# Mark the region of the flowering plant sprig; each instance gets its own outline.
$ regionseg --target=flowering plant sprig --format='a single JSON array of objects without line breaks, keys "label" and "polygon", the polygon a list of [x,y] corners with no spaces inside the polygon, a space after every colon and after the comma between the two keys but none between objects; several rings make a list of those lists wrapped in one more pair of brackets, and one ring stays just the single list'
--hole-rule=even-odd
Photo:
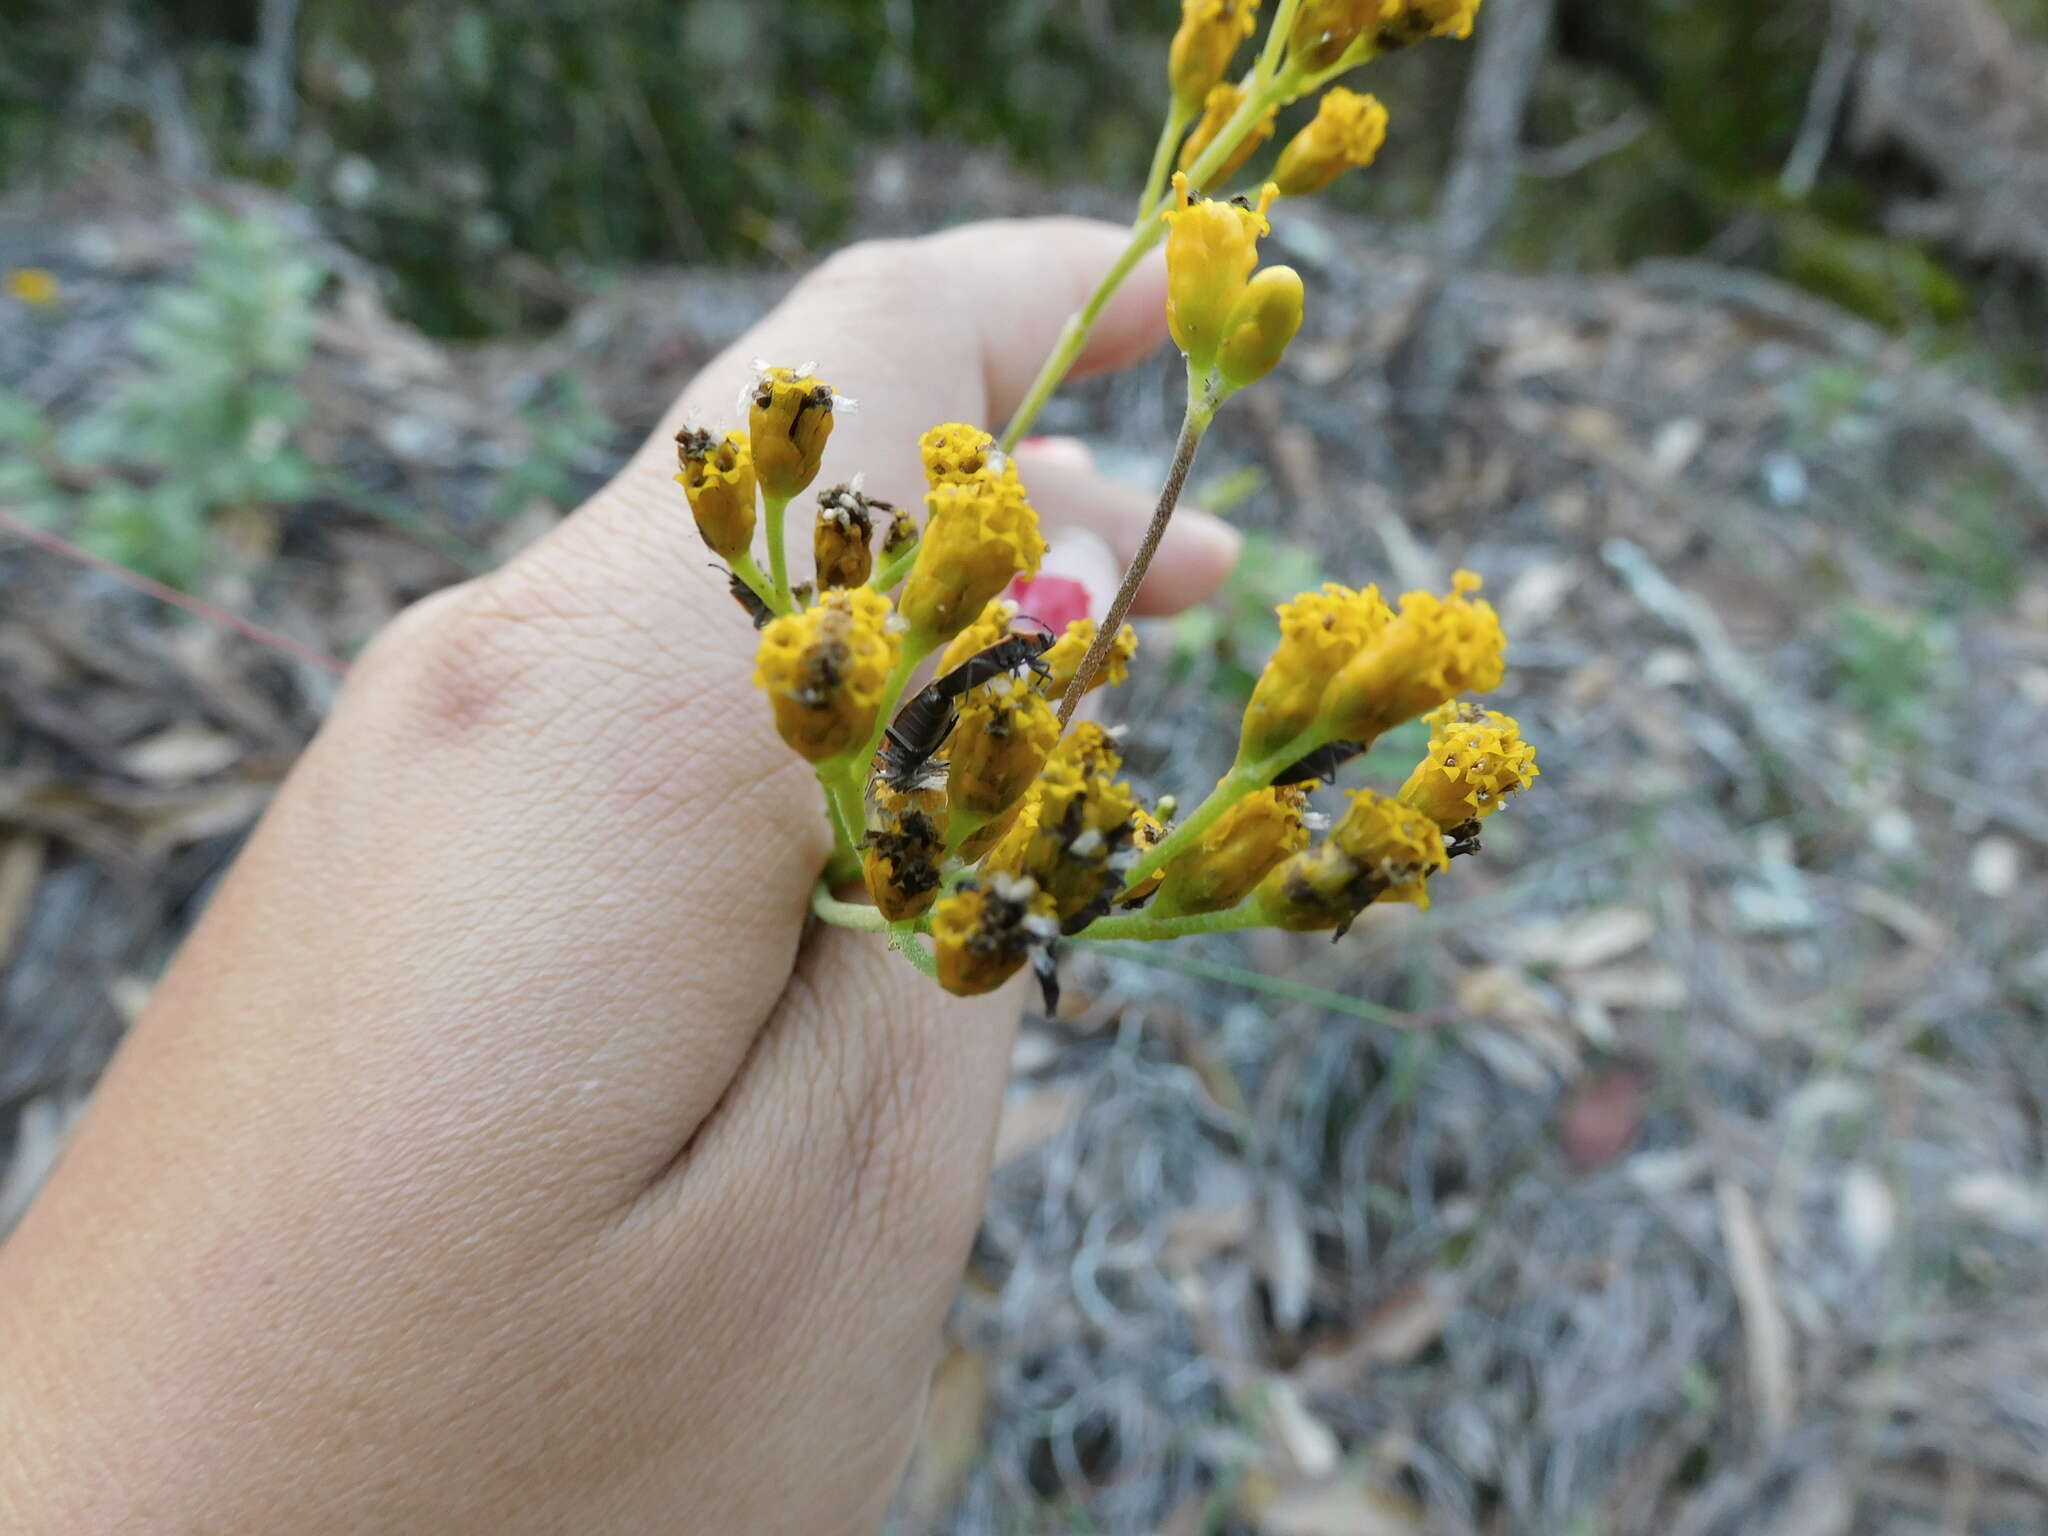
[{"label": "flowering plant sprig", "polygon": [[[1068,936],[1153,940],[1253,926],[1344,932],[1375,901],[1428,905],[1430,884],[1457,857],[1478,852],[1481,824],[1539,773],[1515,720],[1467,701],[1502,681],[1506,639],[1476,575],[1458,572],[1448,593],[1408,592],[1389,604],[1376,589],[1329,585],[1280,606],[1281,641],[1248,702],[1232,769],[1184,818],[1170,796],[1149,807],[1125,778],[1114,733],[1074,713],[1089,691],[1124,682],[1137,639],[1124,619],[1217,409],[1276,368],[1303,323],[1305,284],[1293,268],[1259,262],[1275,202],[1316,192],[1378,155],[1388,118],[1375,98],[1332,87],[1253,196],[1209,196],[1272,137],[1275,113],[1378,55],[1431,36],[1468,36],[1480,0],[1280,0],[1250,69],[1229,79],[1235,56],[1257,30],[1260,0],[1187,0],[1168,61],[1171,104],[1126,252],[1069,325],[1001,437],[965,423],[939,424],[921,438],[924,518],[867,496],[858,478],[816,495],[813,582],[792,585],[784,530],[789,507],[814,483],[837,415],[851,406],[808,367],[761,366],[743,402],[745,431],[679,433],[680,480],[699,529],[760,632],[755,675],[785,742],[815,768],[835,830],[836,852],[812,903],[822,920],[877,933],[953,993],[989,992],[1030,963],[1052,993],[1054,946]],[[1005,594],[1038,571],[1047,546],[1010,450],[1067,373],[1114,290],[1160,239],[1166,242],[1168,327],[1187,364],[1187,403],[1173,461],[1147,534],[1102,622],[1076,620],[1054,635]],[[1333,825],[1311,809],[1311,794],[1393,727],[1423,717],[1432,728],[1428,751],[1395,795],[1356,789]],[[753,557],[756,530],[766,535],[766,570]],[[833,894],[859,882],[866,904]]]}]

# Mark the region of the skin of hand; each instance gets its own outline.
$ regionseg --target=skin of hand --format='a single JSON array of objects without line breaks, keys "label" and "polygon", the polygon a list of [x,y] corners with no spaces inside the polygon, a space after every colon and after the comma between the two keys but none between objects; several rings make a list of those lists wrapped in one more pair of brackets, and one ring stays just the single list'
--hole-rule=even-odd
[{"label": "skin of hand", "polygon": [[[830,844],[811,771],[779,742],[751,678],[754,635],[698,541],[674,475],[672,433],[683,419],[726,428],[756,357],[816,366],[860,407],[837,423],[819,486],[864,471],[874,494],[919,503],[918,433],[939,420],[1000,422],[1126,232],[1078,220],[986,224],[841,252],[696,380],[629,466],[573,518],[503,570],[410,609],[374,643],[120,1052],[54,1178],[0,1253],[0,1527],[10,1532],[856,1532],[877,1525],[911,1446],[938,1333],[978,1219],[1019,997],[948,998],[871,936],[806,926],[807,895]],[[1150,503],[1061,456],[1019,458],[1047,531],[1089,525],[1128,556]],[[1182,514],[1140,601],[1156,614],[1205,596],[1235,557],[1235,536],[1201,514]],[[1097,371],[1145,356],[1163,337],[1163,278],[1155,265],[1126,284],[1083,361]],[[809,496],[791,505],[798,550],[808,545]]]}]

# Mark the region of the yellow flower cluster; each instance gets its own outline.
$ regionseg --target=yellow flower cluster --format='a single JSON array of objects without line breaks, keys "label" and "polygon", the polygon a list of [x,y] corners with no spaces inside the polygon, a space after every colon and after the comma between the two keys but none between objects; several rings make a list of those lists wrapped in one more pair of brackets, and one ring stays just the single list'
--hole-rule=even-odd
[{"label": "yellow flower cluster", "polygon": [[735,431],[720,439],[700,428],[685,428],[676,435],[679,469],[676,479],[682,485],[701,536],[712,551],[728,562],[749,551],[756,521],[756,480],[748,436]]},{"label": "yellow flower cluster", "polygon": [[778,730],[790,747],[810,762],[823,762],[861,746],[873,731],[886,682],[901,655],[902,639],[892,628],[889,598],[866,588],[826,591],[810,609],[776,617],[761,633],[753,682],[769,695]]},{"label": "yellow flower cluster", "polygon": [[1298,273],[1288,267],[1270,267],[1255,274],[1258,239],[1271,231],[1266,212],[1279,194],[1276,185],[1266,184],[1255,206],[1195,197],[1184,171],[1173,178],[1179,204],[1162,213],[1169,226],[1166,245],[1169,329],[1196,379],[1217,374],[1228,391],[1243,387],[1271,371],[1301,326],[1304,287]]},{"label": "yellow flower cluster", "polygon": [[930,918],[938,980],[947,991],[966,997],[995,991],[1021,968],[1034,950],[1050,943],[1060,932],[1053,901],[1027,877],[996,874],[980,880],[969,878],[938,903]]},{"label": "yellow flower cluster", "polygon": [[929,484],[926,526],[899,605],[903,616],[922,641],[933,643],[952,639],[967,627],[1017,576],[1035,574],[1045,551],[1036,516],[1011,462],[994,449],[993,439],[977,429],[951,424],[928,432],[920,443]]},{"label": "yellow flower cluster", "polygon": [[950,749],[948,789],[952,805],[963,814],[982,819],[1000,816],[1021,798],[1044,766],[1060,736],[1058,721],[1049,700],[1028,684],[1005,677],[974,691],[963,705]]},{"label": "yellow flower cluster", "polygon": [[1255,896],[1262,918],[1273,926],[1299,931],[1337,930],[1341,934],[1364,908],[1379,899],[1428,906],[1427,878],[1444,868],[1447,862],[1441,829],[1421,812],[1368,789],[1354,792],[1346,812],[1321,844],[1293,855],[1266,876]]},{"label": "yellow flower cluster", "polygon": [[1373,587],[1357,592],[1333,584],[1280,607],[1282,643],[1260,677],[1244,720],[1239,763],[1255,763],[1298,746],[1302,753],[1331,742],[1350,742],[1362,749],[1393,725],[1421,715],[1461,693],[1495,688],[1503,675],[1505,638],[1492,605],[1472,597],[1482,584],[1477,576],[1460,570],[1448,597],[1420,591],[1403,594],[1397,612],[1390,610]]},{"label": "yellow flower cluster", "polygon": [[1389,114],[1379,99],[1335,86],[1320,99],[1316,117],[1291,140],[1275,165],[1274,180],[1282,196],[1306,196],[1323,191],[1349,169],[1370,166],[1385,143]]},{"label": "yellow flower cluster", "polygon": [[1182,20],[1169,49],[1169,80],[1178,107],[1189,115],[1200,109],[1212,88],[1223,79],[1240,45],[1256,29],[1259,0],[1183,0]]},{"label": "yellow flower cluster", "polygon": [[1045,766],[1012,825],[983,861],[990,871],[1028,876],[1050,897],[1063,931],[1076,931],[1107,911],[1135,857],[1131,848],[1138,806],[1129,786],[1088,764],[1062,752]]},{"label": "yellow flower cluster", "polygon": [[[1091,619],[1077,619],[1070,622],[1060,637],[1042,659],[1049,672],[1043,689],[1049,698],[1058,700],[1064,697],[1097,633],[1097,624]],[[1137,650],[1138,638],[1133,627],[1126,625],[1119,630],[1089,688],[1090,693],[1101,687],[1121,685],[1127,678],[1129,665]]]},{"label": "yellow flower cluster", "polygon": [[1522,739],[1518,723],[1510,716],[1454,701],[1428,713],[1432,733],[1428,751],[1399,793],[1400,801],[1422,812],[1446,831],[1490,817],[1513,794],[1527,787],[1540,773],[1533,748]]}]

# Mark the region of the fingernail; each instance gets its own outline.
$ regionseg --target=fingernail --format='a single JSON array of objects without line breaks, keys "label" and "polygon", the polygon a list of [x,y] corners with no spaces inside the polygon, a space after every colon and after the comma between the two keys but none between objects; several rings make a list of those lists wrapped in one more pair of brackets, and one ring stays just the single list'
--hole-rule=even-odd
[{"label": "fingernail", "polygon": [[1018,445],[1019,452],[1029,454],[1043,461],[1081,470],[1093,468],[1094,454],[1086,442],[1077,437],[1062,435],[1042,435],[1024,438]]},{"label": "fingernail", "polygon": [[1091,530],[1077,527],[1047,530],[1047,550],[1037,577],[1013,583],[1009,596],[1019,604],[1019,611],[1061,632],[1072,619],[1100,618],[1106,613],[1122,575],[1113,551],[1103,538]]}]

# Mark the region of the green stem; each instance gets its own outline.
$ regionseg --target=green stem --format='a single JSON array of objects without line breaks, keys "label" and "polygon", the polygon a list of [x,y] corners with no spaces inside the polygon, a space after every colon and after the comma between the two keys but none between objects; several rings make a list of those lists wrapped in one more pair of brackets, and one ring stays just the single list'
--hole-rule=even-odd
[{"label": "green stem", "polygon": [[769,579],[760,569],[749,550],[741,550],[731,560],[731,569],[771,610],[779,614],[787,613],[791,606],[786,596],[778,597]]},{"label": "green stem", "polygon": [[920,543],[914,541],[906,550],[877,564],[870,577],[868,584],[870,588],[885,593],[893,590],[907,575],[915,562]]},{"label": "green stem", "polygon": [[[1075,315],[1068,320],[1057,343],[1004,430],[999,444],[1005,452],[1013,451],[1081,355],[1092,332],[1111,299],[1142,258],[1166,234],[1166,223],[1158,217],[1163,193],[1134,221],[1131,241]],[[1190,186],[1204,190],[1268,111],[1288,100],[1289,78],[1256,82],[1246,100],[1189,170]]]},{"label": "green stem", "polygon": [[1281,57],[1287,45],[1300,0],[1282,0],[1275,12],[1254,73],[1255,82],[1270,82],[1276,78]]},{"label": "green stem", "polygon": [[1166,186],[1177,150],[1193,116],[1176,101],[1170,108],[1161,133],[1134,220],[1134,228],[1153,214]]},{"label": "green stem", "polygon": [[824,791],[835,830],[838,854],[846,856],[842,863],[850,861],[857,874],[860,843],[866,831],[864,810],[860,788],[853,775],[854,771],[850,760],[843,759],[817,767],[816,774]]},{"label": "green stem", "polygon": [[821,920],[832,925],[864,932],[890,933],[893,927],[874,906],[842,901],[834,897],[828,884],[821,881],[813,890],[811,904],[814,914]]},{"label": "green stem", "polygon": [[916,935],[916,931],[913,924],[900,924],[891,928],[890,947],[903,955],[917,969],[928,978],[936,979],[937,973],[935,960]]},{"label": "green stem", "polygon": [[1091,924],[1078,937],[1093,941],[1118,940],[1160,941],[1189,936],[1239,930],[1269,925],[1268,920],[1251,904],[1243,904],[1220,912],[1159,917],[1141,911],[1102,918]]},{"label": "green stem", "polygon": [[781,612],[788,612],[792,606],[791,592],[788,580],[784,528],[785,513],[790,499],[766,496],[764,517],[769,557],[769,578],[773,595],[771,600]]}]

